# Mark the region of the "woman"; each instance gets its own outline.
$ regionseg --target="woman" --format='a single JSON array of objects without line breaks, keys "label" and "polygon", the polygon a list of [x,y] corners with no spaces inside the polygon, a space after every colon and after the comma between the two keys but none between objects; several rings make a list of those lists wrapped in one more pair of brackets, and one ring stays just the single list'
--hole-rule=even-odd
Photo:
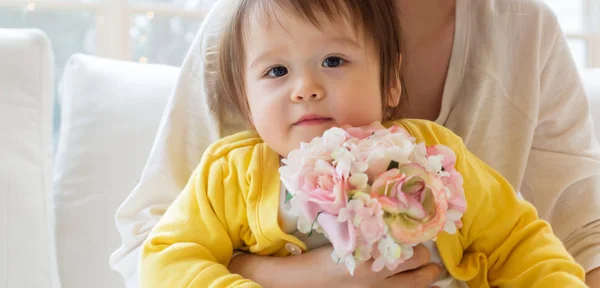
[{"label": "woman", "polygon": [[[525,198],[536,206],[541,217],[549,221],[571,254],[586,270],[590,287],[600,287],[600,163],[600,148],[594,138],[587,102],[566,42],[554,15],[542,3],[534,1],[473,1],[397,0],[403,30],[405,95],[401,117],[430,119],[444,125],[462,137],[470,150],[504,175]],[[195,44],[185,62],[178,87],[171,101],[141,182],[117,213],[117,223],[124,245],[111,257],[111,263],[125,278],[129,287],[137,287],[136,270],[140,245],[168,206],[182,189],[209,143],[225,135],[242,129],[242,120],[229,117],[228,107],[220,106],[214,93],[216,61],[214,53],[218,37],[219,24],[229,1],[220,1],[208,16]],[[334,263],[329,267],[315,267],[310,264],[330,255],[331,247],[325,247],[299,256],[284,258],[239,255],[232,260],[229,269],[268,287],[280,287],[279,283],[297,282],[302,286],[328,286],[340,277],[346,277]],[[415,257],[404,265],[406,271],[383,281],[394,287],[426,287],[440,277],[441,269],[430,261],[427,250],[419,248]],[[363,287],[361,280],[390,276],[374,274],[356,278],[356,287]]]}]

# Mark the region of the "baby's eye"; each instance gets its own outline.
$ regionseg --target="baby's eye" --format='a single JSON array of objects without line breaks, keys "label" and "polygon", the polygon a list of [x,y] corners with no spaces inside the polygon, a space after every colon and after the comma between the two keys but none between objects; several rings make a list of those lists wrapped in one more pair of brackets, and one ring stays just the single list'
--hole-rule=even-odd
[{"label": "baby's eye", "polygon": [[322,64],[323,67],[333,68],[337,67],[341,65],[345,62],[342,58],[334,56],[332,56],[325,59]]},{"label": "baby's eye", "polygon": [[271,68],[267,73],[267,76],[275,78],[281,77],[287,74],[288,74],[288,70],[286,67],[280,66],[279,66]]}]

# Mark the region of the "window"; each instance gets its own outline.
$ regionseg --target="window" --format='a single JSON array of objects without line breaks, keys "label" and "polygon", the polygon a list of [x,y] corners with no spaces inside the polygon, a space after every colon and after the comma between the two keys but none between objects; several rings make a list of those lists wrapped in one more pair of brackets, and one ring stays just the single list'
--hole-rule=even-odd
[{"label": "window", "polygon": [[[60,81],[60,77],[70,56],[75,53],[82,53],[117,59],[138,61],[144,63],[157,63],[177,66],[181,65],[205,14],[216,0],[38,0],[0,0],[0,28],[38,28],[46,32],[52,43],[55,59],[55,69],[56,81]],[[56,102],[54,117],[54,137],[56,141],[60,123],[60,106]]]},{"label": "window", "polygon": [[48,34],[53,44],[57,68],[57,75],[61,75],[62,70],[69,56],[74,53],[84,53],[124,60],[175,65],[180,65],[199,27],[203,17],[215,0],[39,0],[0,0],[0,27],[15,28],[40,28]]},{"label": "window", "polygon": [[600,67],[600,0],[544,0],[556,13],[563,30],[566,33],[573,56],[579,68],[587,68]]},{"label": "window", "polygon": [[[74,53],[86,53],[111,58],[161,64],[180,65],[206,12],[216,0],[0,0],[0,27],[14,28],[27,27],[41,28],[47,32],[53,43],[56,55],[57,75],[59,75],[68,57]],[[577,63],[581,67],[600,67],[600,0],[544,0],[555,11],[564,30],[568,36],[570,45]]]},{"label": "window", "polygon": [[[16,28],[21,27],[33,27],[40,28],[47,32],[54,46],[57,69],[57,75],[61,75],[62,69],[69,56],[74,53],[85,53],[111,58],[161,64],[180,65],[206,12],[216,0],[0,0],[0,27]],[[544,0],[557,14],[563,28],[569,39],[569,43],[576,61],[579,67],[600,67],[600,4],[600,0]]]}]

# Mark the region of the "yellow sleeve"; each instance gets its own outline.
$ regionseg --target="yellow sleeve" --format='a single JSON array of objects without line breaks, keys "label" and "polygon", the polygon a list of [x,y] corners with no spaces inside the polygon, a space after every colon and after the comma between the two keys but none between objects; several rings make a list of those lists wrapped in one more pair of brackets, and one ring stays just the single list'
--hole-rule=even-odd
[{"label": "yellow sleeve", "polygon": [[584,270],[574,260],[557,237],[553,233],[549,224],[539,219],[535,208],[527,202],[518,199],[512,186],[497,172],[466,149],[462,139],[448,129],[430,121],[406,119],[395,122],[407,129],[419,142],[423,141],[428,145],[442,144],[452,149],[457,155],[456,169],[463,175],[467,209],[462,219],[463,225],[457,236],[443,233],[438,237],[437,246],[448,271],[456,278],[467,282],[470,287],[587,287],[584,283]]},{"label": "yellow sleeve", "polygon": [[492,287],[587,287],[584,283],[584,270],[573,259],[553,232],[547,222],[540,220],[534,207],[530,204],[517,198],[514,189],[502,176],[467,150],[461,140],[456,135],[459,145],[455,145],[457,152],[457,170],[464,176],[464,187],[468,207],[463,219],[463,227],[459,231],[464,253],[461,265],[470,265],[484,270],[488,280],[475,278],[467,283],[472,287],[484,287],[486,281]]},{"label": "yellow sleeve", "polygon": [[[212,159],[211,154],[206,154],[201,163],[192,176],[184,190],[170,207],[144,243],[142,251],[140,267],[140,287],[168,287],[172,288],[185,287],[196,287],[200,288],[215,287],[261,287],[259,285],[230,272],[227,267],[234,250],[243,246],[240,233],[248,233],[248,227],[243,194],[230,191],[225,192],[224,181],[236,181],[239,177],[230,172],[226,159]],[[234,183],[226,187],[238,186]]]}]

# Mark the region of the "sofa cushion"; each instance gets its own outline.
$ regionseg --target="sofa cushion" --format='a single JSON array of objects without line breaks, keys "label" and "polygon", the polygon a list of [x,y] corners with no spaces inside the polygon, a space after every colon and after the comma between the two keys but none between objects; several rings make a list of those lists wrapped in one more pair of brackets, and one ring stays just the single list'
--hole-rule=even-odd
[{"label": "sofa cushion", "polygon": [[87,288],[124,287],[124,282],[118,274],[109,268],[109,255],[119,247],[120,241],[114,222],[114,216],[117,209],[137,184],[151,148],[167,100],[176,81],[179,69],[174,67],[158,65],[150,65],[112,60],[83,55],[75,55],[69,60],[60,84],[61,124],[55,163],[56,222],[59,268],[63,288]]},{"label": "sofa cushion", "polygon": [[0,29],[0,200],[0,275],[1,287],[44,287],[59,288],[53,227],[54,223],[54,215],[52,198],[52,125],[53,91],[53,55],[48,38],[40,30],[18,29]]}]

